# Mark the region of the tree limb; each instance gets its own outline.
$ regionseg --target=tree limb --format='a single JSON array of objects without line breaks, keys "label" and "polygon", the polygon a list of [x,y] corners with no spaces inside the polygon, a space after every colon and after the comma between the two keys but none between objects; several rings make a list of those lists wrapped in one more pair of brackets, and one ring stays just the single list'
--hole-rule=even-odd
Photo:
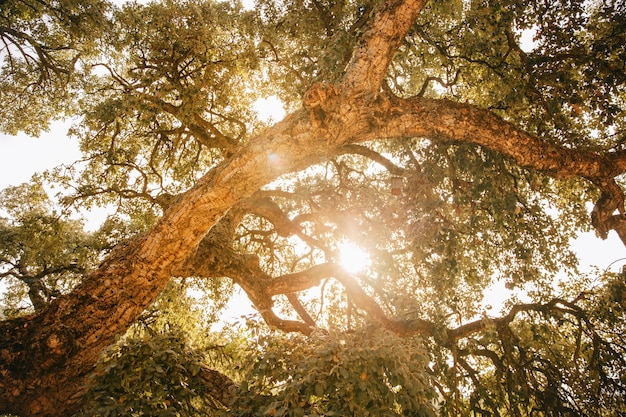
[{"label": "tree limb", "polygon": [[392,0],[382,3],[380,8],[374,12],[374,17],[361,39],[360,45],[347,67],[346,72],[342,80],[340,90],[351,94],[376,93],[380,91],[385,74],[397,48],[401,45],[405,35],[409,30],[426,4],[427,0]]}]

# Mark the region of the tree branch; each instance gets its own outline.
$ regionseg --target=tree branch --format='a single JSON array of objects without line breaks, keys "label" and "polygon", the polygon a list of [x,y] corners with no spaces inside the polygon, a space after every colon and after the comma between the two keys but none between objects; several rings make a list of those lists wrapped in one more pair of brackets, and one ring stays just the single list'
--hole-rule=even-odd
[{"label": "tree branch", "polygon": [[375,13],[374,17],[363,35],[359,47],[349,63],[341,84],[340,90],[351,94],[376,93],[380,91],[384,77],[397,49],[401,44],[404,38],[426,4],[428,0],[386,0]]},{"label": "tree branch", "polygon": [[567,148],[534,136],[491,112],[468,104],[454,102],[446,100],[415,97],[407,100],[391,98],[388,105],[383,99],[382,104],[372,103],[372,107],[379,107],[378,109],[370,108],[371,114],[384,114],[385,118],[378,116],[369,133],[360,135],[358,142],[383,138],[405,138],[424,137],[433,140],[440,140],[474,144],[490,149],[515,160],[520,166],[543,172],[555,178],[585,178],[598,187],[602,194],[596,204],[592,213],[592,224],[600,236],[604,238],[612,227],[624,227],[612,216],[616,210],[624,217],[624,193],[614,180],[615,177],[626,172],[626,151],[606,152],[602,153],[583,149]]},{"label": "tree branch", "polygon": [[398,176],[404,176],[406,172],[405,169],[396,165],[390,160],[379,153],[363,145],[351,144],[341,146],[337,151],[337,154],[357,154],[367,158],[383,166],[390,174]]}]

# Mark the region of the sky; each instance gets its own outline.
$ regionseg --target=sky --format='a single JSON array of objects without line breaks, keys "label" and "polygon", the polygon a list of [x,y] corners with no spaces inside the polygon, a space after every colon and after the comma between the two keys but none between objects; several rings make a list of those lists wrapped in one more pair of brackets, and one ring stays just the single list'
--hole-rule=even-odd
[{"label": "sky", "polygon": [[80,153],[77,143],[69,138],[66,134],[69,127],[69,122],[54,122],[49,132],[44,132],[38,139],[22,133],[16,136],[4,135],[0,134],[0,155],[2,155],[2,164],[0,164],[0,190],[12,185],[18,185],[29,180],[34,173],[53,168],[64,163],[70,163],[80,158]]}]

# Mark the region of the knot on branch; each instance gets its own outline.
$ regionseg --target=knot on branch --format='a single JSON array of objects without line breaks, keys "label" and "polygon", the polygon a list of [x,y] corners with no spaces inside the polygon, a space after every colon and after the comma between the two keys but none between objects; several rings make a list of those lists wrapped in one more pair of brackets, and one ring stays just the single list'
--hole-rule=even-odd
[{"label": "knot on branch", "polygon": [[335,87],[331,85],[322,83],[315,83],[308,89],[303,98],[303,107],[309,112],[309,116],[312,124],[318,128],[324,127],[327,123],[330,113],[336,110],[338,93]]},{"label": "knot on branch", "polygon": [[45,358],[40,367],[45,370],[61,364],[73,353],[75,346],[75,335],[73,330],[63,325],[60,328],[44,337],[41,344],[41,353]]},{"label": "knot on branch", "polygon": [[619,210],[620,218],[624,218],[624,193],[620,186],[612,179],[607,182],[594,181],[595,184],[598,185],[601,191],[601,195],[594,207],[591,213],[591,223],[599,237],[606,239],[609,231],[615,228],[615,218],[613,215],[616,210]]}]

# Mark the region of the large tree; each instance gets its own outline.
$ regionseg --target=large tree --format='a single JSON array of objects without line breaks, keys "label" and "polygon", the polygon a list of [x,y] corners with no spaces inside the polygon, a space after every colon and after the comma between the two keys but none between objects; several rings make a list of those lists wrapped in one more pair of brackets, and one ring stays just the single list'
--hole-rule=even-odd
[{"label": "large tree", "polygon": [[[296,391],[319,413],[346,397],[332,384],[333,367],[313,366],[324,385],[306,385],[284,371],[317,354],[328,361],[358,357],[371,342],[370,364],[389,356],[402,357],[393,346],[420,342],[429,359],[406,359],[403,366],[415,365],[437,390],[436,405],[442,413],[501,415],[618,415],[625,412],[624,276],[606,274],[596,280],[579,275],[568,241],[591,226],[602,239],[614,230],[626,245],[622,176],[626,171],[625,127],[626,73],[626,7],[614,1],[351,1],[311,0],[259,1],[252,11],[235,4],[193,0],[107,8],[107,4],[5,0],[2,4],[3,77],[2,108],[9,110],[2,129],[38,131],[50,117],[72,114],[78,118],[72,133],[80,142],[84,160],[47,175],[64,188],[63,208],[116,205],[117,213],[89,243],[33,248],[60,235],[73,242],[88,239],[56,212],[31,205],[22,210],[15,206],[2,224],[2,276],[23,287],[32,302],[32,313],[12,316],[0,323],[0,411],[24,415],[59,416],[78,411],[98,355],[141,317],[173,278],[207,283],[228,278],[243,289],[269,327],[310,337],[312,346],[264,348],[294,360],[263,368],[277,385],[255,392],[262,401],[273,395],[285,405]],[[226,407],[257,384],[238,385],[223,373],[202,369],[208,394]],[[387,365],[377,376],[394,394],[423,395],[406,369]],[[280,96],[289,114],[275,124],[260,123],[251,108],[257,97]],[[481,301],[485,291],[498,281],[515,292],[501,313],[488,311]],[[351,273],[339,263],[341,248],[351,242],[363,248],[365,270]],[[428,412],[402,397],[393,397],[388,412],[416,415]],[[16,188],[4,196],[27,204],[33,193]],[[374,323],[379,327],[379,340],[357,338]],[[535,34],[533,46],[520,44],[523,32]],[[291,380],[292,394],[277,391]],[[322,285],[316,296],[306,291]]]}]

